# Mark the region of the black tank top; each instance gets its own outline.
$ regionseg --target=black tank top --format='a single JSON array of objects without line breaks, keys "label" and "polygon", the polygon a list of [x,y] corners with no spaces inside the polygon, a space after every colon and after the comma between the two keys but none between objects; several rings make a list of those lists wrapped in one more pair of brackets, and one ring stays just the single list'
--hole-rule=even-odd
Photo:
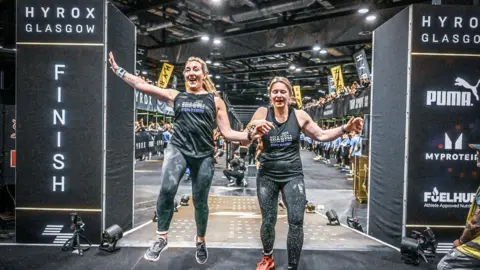
[{"label": "black tank top", "polygon": [[270,130],[269,132],[262,137],[263,150],[259,158],[260,164],[259,175],[273,181],[282,182],[287,181],[293,177],[303,176],[302,163],[300,156],[300,126],[297,120],[294,108],[290,106],[287,120],[283,123],[278,123],[274,116],[274,111],[273,107],[269,107],[266,120],[272,122],[275,128]]},{"label": "black tank top", "polygon": [[196,95],[185,92],[180,92],[174,100],[174,108],[175,118],[172,137],[170,143],[174,145],[184,154],[190,157],[200,158],[214,154],[214,143],[213,132],[215,128],[216,112],[216,108],[213,94],[200,94]]}]

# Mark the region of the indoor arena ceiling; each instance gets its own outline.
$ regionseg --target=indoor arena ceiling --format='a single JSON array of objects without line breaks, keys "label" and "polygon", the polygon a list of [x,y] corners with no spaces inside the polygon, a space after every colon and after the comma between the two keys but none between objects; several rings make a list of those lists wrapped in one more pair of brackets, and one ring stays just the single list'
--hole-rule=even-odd
[{"label": "indoor arena ceiling", "polygon": [[[229,102],[237,108],[237,114],[244,114],[248,118],[251,114],[251,110],[267,102],[266,91],[266,83],[274,76],[286,76],[302,87],[304,97],[318,98],[327,88],[328,67],[342,63],[345,81],[350,82],[358,78],[352,56],[358,49],[365,48],[368,57],[371,57],[371,31],[409,5],[416,3],[431,3],[431,1],[395,0],[356,1],[350,0],[223,0],[192,0],[174,1],[116,0],[116,4],[138,27],[137,43],[148,48],[149,66],[149,74],[155,74],[162,63],[167,61],[175,66],[175,73],[178,77],[178,89],[182,89],[184,84],[181,72],[188,56],[196,56],[212,61],[209,67],[213,80],[220,90],[225,92]],[[364,14],[357,12],[362,7],[367,7],[371,12]],[[372,14],[376,15],[376,20],[367,22],[366,17]],[[294,70],[288,69],[292,64],[299,68]],[[209,36],[209,41],[202,40],[202,36]],[[316,44],[322,50],[312,50]]]}]

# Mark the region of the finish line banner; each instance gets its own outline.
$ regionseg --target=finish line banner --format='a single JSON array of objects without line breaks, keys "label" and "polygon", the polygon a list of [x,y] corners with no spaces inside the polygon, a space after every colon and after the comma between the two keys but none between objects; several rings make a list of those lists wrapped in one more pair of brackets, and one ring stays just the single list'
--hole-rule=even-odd
[{"label": "finish line banner", "polygon": [[469,148],[467,144],[480,143],[480,102],[479,91],[480,71],[478,67],[478,57],[465,55],[480,49],[480,30],[471,27],[471,23],[475,21],[480,10],[478,7],[431,6],[415,5],[413,9],[413,21],[411,67],[411,81],[408,154],[408,175],[406,225],[407,235],[409,230],[422,230],[427,226],[431,227],[440,242],[451,243],[461,236],[470,206],[480,182],[475,150]]}]

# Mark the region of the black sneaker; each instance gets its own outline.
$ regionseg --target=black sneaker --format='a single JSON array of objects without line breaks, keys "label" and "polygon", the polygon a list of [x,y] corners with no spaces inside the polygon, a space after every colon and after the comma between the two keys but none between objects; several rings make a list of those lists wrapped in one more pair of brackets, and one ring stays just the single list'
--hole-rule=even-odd
[{"label": "black sneaker", "polygon": [[[208,250],[207,250],[205,242],[196,242],[196,259],[199,264],[205,264],[208,258]],[[195,239],[196,240],[197,240],[196,236]]]},{"label": "black sneaker", "polygon": [[162,238],[159,238],[147,251],[144,256],[145,259],[149,261],[158,261],[162,252],[168,249],[168,241]]}]

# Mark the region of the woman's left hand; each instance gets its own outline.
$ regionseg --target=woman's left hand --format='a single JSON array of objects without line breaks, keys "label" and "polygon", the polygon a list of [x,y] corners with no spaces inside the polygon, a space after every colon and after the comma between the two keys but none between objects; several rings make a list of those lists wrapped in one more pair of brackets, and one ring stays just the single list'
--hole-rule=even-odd
[{"label": "woman's left hand", "polygon": [[351,132],[354,131],[359,133],[362,131],[363,127],[363,119],[359,117],[355,118],[352,117],[344,127],[344,128],[347,132]]}]

